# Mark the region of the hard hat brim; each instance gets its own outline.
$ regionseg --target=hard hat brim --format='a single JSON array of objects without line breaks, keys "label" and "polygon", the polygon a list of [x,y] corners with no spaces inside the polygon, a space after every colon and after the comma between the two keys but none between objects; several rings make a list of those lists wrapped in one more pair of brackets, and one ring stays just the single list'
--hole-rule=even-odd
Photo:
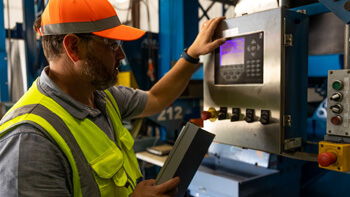
[{"label": "hard hat brim", "polygon": [[102,37],[103,37],[116,40],[130,41],[139,39],[140,38],[145,34],[145,31],[132,27],[124,25],[119,25],[119,26],[109,29],[101,31],[96,32],[92,32],[92,34]]}]

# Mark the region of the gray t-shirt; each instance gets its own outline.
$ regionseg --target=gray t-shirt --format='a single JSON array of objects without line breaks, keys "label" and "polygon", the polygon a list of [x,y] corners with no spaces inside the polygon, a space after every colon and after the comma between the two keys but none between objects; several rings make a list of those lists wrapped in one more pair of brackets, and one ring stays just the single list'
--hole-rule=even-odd
[{"label": "gray t-shirt", "polygon": [[[28,124],[23,124],[7,134],[0,139],[0,196],[5,196],[9,197],[16,196],[72,196],[73,192],[72,172],[69,163],[64,154],[57,145],[50,137],[33,126]],[[111,140],[115,141],[115,137],[111,121],[105,109],[106,104],[102,91],[94,91],[95,103],[98,109],[91,108],[77,101],[65,93],[50,79],[46,73],[49,67],[46,67],[42,73],[39,80],[39,85],[46,95],[52,98],[76,118],[81,119],[88,118],[104,131]],[[146,92],[122,86],[108,88],[117,102],[122,119],[129,120],[143,111],[147,101],[147,96]]]}]

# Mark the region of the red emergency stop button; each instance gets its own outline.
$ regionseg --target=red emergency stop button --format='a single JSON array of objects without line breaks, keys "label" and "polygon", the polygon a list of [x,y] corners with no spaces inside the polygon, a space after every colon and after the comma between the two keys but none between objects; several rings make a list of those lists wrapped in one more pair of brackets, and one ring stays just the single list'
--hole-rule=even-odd
[{"label": "red emergency stop button", "polygon": [[206,111],[202,111],[201,114],[201,119],[203,120],[207,120],[212,117],[212,116],[211,112]]},{"label": "red emergency stop button", "polygon": [[332,164],[335,163],[336,159],[337,159],[335,154],[331,152],[325,152],[318,155],[318,162],[321,166],[326,167],[327,167]]}]

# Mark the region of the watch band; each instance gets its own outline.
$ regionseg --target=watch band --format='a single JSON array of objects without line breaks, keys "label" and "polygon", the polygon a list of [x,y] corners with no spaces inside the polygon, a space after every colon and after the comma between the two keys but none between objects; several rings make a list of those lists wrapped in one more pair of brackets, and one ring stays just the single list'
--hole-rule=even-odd
[{"label": "watch band", "polygon": [[183,58],[187,61],[193,64],[198,64],[200,59],[198,58],[199,59],[194,58],[187,54],[187,50],[189,49],[185,48],[181,56]]}]

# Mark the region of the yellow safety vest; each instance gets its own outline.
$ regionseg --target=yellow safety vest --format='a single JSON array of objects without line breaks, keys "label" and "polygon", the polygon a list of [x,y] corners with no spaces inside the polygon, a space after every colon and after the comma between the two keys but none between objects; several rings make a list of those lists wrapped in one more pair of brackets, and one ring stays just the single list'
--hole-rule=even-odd
[{"label": "yellow safety vest", "polygon": [[68,160],[72,169],[73,179],[73,186],[74,196],[129,196],[136,187],[136,180],[142,176],[133,149],[134,140],[127,129],[121,124],[121,118],[117,104],[110,92],[106,90],[106,107],[108,115],[111,117],[117,141],[117,144],[108,138],[108,136],[95,124],[87,118],[80,120],[70,114],[56,102],[51,98],[43,94],[38,84],[38,79],[27,92],[5,115],[0,123],[0,137],[18,126],[18,125],[28,123],[34,125],[39,129],[47,132],[55,141],[64,153]]}]

